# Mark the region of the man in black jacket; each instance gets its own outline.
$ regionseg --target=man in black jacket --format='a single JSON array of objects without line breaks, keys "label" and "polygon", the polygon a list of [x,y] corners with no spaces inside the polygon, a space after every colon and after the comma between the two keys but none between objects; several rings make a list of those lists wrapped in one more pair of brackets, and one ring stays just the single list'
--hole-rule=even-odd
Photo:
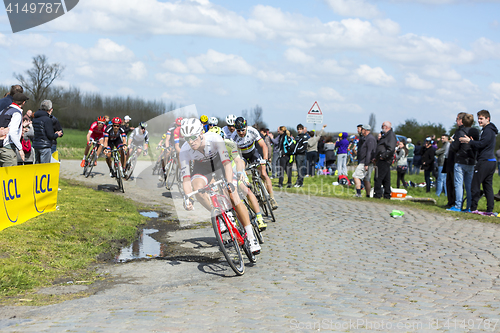
[{"label": "man in black jacket", "polygon": [[363,180],[366,192],[366,196],[370,198],[370,192],[371,188],[370,179],[373,168],[372,159],[375,153],[375,149],[377,145],[376,139],[371,133],[371,125],[363,125],[360,134],[360,143],[363,137],[363,142],[362,146],[358,150],[357,156],[359,163],[354,172],[353,175],[356,191],[355,197],[361,197],[361,181]]},{"label": "man in black jacket", "polygon": [[44,100],[41,104],[40,109],[35,113],[33,122],[34,136],[33,147],[35,151],[35,163],[50,163],[51,159],[51,154],[52,140],[56,139],[62,135],[62,131],[54,131],[52,119],[48,116],[52,110],[52,102],[49,100]]},{"label": "man in black jacket", "polygon": [[[59,132],[60,130],[61,134],[60,137],[62,137],[64,133],[61,125],[57,118],[53,115],[53,109],[49,112],[49,116],[51,119],[53,124],[53,128],[55,132]],[[52,153],[54,153],[56,150],[57,152],[57,138],[52,141],[51,152]]]},{"label": "man in black jacket", "polygon": [[[471,187],[474,170],[475,158],[475,153],[470,143],[461,143],[460,138],[465,136],[472,137],[475,139],[479,139],[479,131],[476,129],[471,127],[474,121],[472,114],[465,114],[462,118],[463,127],[458,129],[455,134],[455,139],[450,146],[450,150],[456,153],[455,158],[454,180],[456,200],[455,205],[447,210],[457,212],[463,211],[466,212],[470,212],[471,202],[472,198],[471,191]],[[467,201],[466,207],[462,210],[463,206],[463,188],[465,188]]]},{"label": "man in black jacket", "polygon": [[390,169],[394,156],[397,140],[395,134],[392,129],[392,125],[388,120],[382,124],[382,130],[381,137],[377,144],[375,155],[376,165],[377,168],[374,189],[374,198],[381,198],[390,199],[391,195],[391,176]]},{"label": "man in black jacket", "polygon": [[307,141],[309,138],[307,131],[302,124],[297,124],[297,130],[298,134],[296,138],[296,143],[293,155],[295,155],[295,160],[298,174],[295,186],[294,187],[303,187],[303,180],[305,176],[306,172],[306,163]]},{"label": "man in black jacket", "polygon": [[483,185],[483,189],[487,202],[487,213],[493,214],[494,202],[494,194],[492,185],[493,181],[493,177],[496,167],[496,160],[494,151],[496,142],[496,136],[498,133],[496,126],[490,122],[490,113],[486,110],[482,110],[477,113],[478,119],[478,123],[482,128],[479,141],[468,136],[464,136],[459,139],[461,143],[470,143],[471,147],[477,152],[476,161],[471,187],[471,193],[472,199],[470,208],[472,212],[478,212],[477,210],[478,202],[481,196],[480,186]]}]

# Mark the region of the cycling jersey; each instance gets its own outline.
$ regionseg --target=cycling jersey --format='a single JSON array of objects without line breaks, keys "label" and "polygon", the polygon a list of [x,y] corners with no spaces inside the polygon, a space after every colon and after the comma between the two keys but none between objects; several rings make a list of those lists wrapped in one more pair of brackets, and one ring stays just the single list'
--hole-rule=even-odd
[{"label": "cycling jersey", "polygon": [[146,143],[146,145],[149,141],[148,135],[148,131],[146,129],[143,135],[141,127],[136,127],[132,132],[130,139],[132,139],[133,144],[138,145],[140,145]]},{"label": "cycling jersey", "polygon": [[187,142],[182,147],[179,155],[181,171],[181,177],[183,178],[191,176],[190,167],[190,162],[193,161],[193,175],[208,175],[217,170],[222,170],[222,164],[230,160],[229,155],[224,142],[221,136],[213,132],[209,132],[202,135],[205,145],[203,153],[198,150],[193,150]]},{"label": "cycling jersey", "polygon": [[222,130],[224,133],[224,137],[230,139],[231,139],[231,138],[234,132],[235,134],[236,132],[237,131],[231,132],[229,129],[227,125],[223,127]]},{"label": "cycling jersey", "polygon": [[108,140],[108,147],[111,149],[115,146],[119,148],[123,143],[123,138],[127,138],[124,130],[120,127],[117,133],[113,132],[113,127],[108,127],[104,133],[104,137],[106,138],[107,136]]},{"label": "cycling jersey", "polygon": [[174,145],[177,144],[179,144],[180,148],[185,142],[184,138],[181,134],[181,128],[179,125],[174,131],[173,133]]},{"label": "cycling jersey", "polygon": [[96,120],[95,123],[94,121],[90,127],[89,132],[90,134],[91,132],[90,138],[96,141],[97,141],[103,137],[106,130],[106,126],[104,124],[100,130],[99,128],[99,124]]},{"label": "cycling jersey", "polygon": [[238,131],[233,132],[231,139],[236,142],[237,146],[241,149],[242,154],[245,155],[251,153],[255,148],[255,143],[262,139],[260,134],[255,128],[251,127],[246,127],[246,133],[244,137],[240,137],[237,132]]}]

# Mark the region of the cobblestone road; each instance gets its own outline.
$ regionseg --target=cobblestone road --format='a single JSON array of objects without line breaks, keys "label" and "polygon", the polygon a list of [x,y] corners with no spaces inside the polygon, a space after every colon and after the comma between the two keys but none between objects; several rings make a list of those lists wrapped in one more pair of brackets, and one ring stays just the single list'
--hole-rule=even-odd
[{"label": "cobblestone road", "polygon": [[[446,215],[435,216],[420,210],[404,208],[405,218],[391,218],[388,213],[399,208],[396,202],[382,203],[366,200],[354,201],[279,193],[277,197],[280,207],[276,212],[278,223],[269,222],[262,253],[254,266],[247,264],[244,277],[236,277],[224,262],[208,263],[178,262],[158,260],[110,266],[109,271],[119,281],[114,287],[90,297],[56,305],[30,309],[20,317],[0,321],[1,332],[141,332],[212,331],[216,332],[255,331],[323,331],[358,332],[376,331],[383,332],[500,332],[500,229],[498,225],[457,219]],[[190,244],[190,238],[196,238],[199,250],[205,251],[212,247],[213,231],[206,228],[171,234],[172,239]]]}]

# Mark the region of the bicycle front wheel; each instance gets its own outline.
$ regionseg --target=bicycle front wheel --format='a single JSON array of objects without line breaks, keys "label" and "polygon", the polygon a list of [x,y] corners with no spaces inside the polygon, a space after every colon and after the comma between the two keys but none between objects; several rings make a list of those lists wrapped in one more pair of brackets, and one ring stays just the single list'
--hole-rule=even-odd
[{"label": "bicycle front wheel", "polygon": [[276,221],[275,218],[273,210],[270,203],[270,197],[268,192],[262,181],[259,178],[259,185],[261,193],[262,193],[264,204],[266,208],[265,208],[269,213],[271,216],[272,221],[274,222]]},{"label": "bicycle front wheel", "polygon": [[94,164],[97,160],[97,150],[95,147],[91,152],[90,156],[89,157],[86,162],[86,164],[84,170],[84,174],[86,178],[88,178],[94,166]]},{"label": "bicycle front wheel", "polygon": [[176,171],[176,164],[174,160],[171,160],[167,170],[166,188],[171,191],[174,181],[175,181],[177,172]]},{"label": "bicycle front wheel", "polygon": [[255,237],[257,237],[258,240],[260,244],[264,244],[264,240],[263,236],[260,231],[256,218],[256,214],[247,201],[247,199],[246,198],[243,202],[247,208],[254,233]]},{"label": "bicycle front wheel", "polygon": [[124,192],[123,181],[122,177],[122,173],[120,169],[120,164],[119,162],[115,162],[115,169],[116,179],[118,184],[118,188],[123,194]]},{"label": "bicycle front wheel", "polygon": [[[220,249],[227,261],[232,270],[239,276],[244,275],[245,268],[241,251],[240,245],[239,245],[231,227],[227,225],[221,212],[219,209],[213,209],[212,212],[212,224],[218,244]],[[223,233],[221,233],[220,224],[224,224],[226,227],[226,231]],[[224,217],[228,218],[224,211]]]},{"label": "bicycle front wheel", "polygon": [[124,177],[124,178],[128,180],[131,177],[135,167],[137,160],[137,156],[135,152],[133,152],[133,154],[130,158],[127,164],[128,164]]}]

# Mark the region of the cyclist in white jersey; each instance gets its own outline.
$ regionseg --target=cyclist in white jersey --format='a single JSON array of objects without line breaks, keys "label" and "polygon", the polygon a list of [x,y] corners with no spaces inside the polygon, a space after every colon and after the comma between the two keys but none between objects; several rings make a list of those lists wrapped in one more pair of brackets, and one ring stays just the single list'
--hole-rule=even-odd
[{"label": "cyclist in white jersey", "polygon": [[222,128],[223,133],[225,138],[230,139],[232,135],[235,131],[234,123],[236,119],[236,116],[232,114],[226,117],[226,121],[227,125]]},{"label": "cyclist in white jersey", "polygon": [[137,152],[138,156],[141,152],[144,145],[144,155],[147,155],[148,145],[149,142],[148,131],[146,130],[147,124],[143,122],[141,122],[138,127],[133,130],[129,138],[128,143],[129,148],[127,156],[127,161],[133,151],[134,147],[137,147]]},{"label": "cyclist in white jersey", "polygon": [[[195,118],[190,118],[182,123],[181,128],[181,132],[186,142],[181,148],[180,155],[181,176],[183,181],[183,187],[184,193],[190,193],[204,187],[209,183],[215,180],[213,178],[214,173],[221,173],[228,182],[228,190],[231,200],[239,219],[244,227],[250,242],[250,249],[252,253],[256,254],[260,253],[260,246],[258,241],[255,237],[253,231],[250,221],[248,211],[235,190],[236,183],[233,179],[233,171],[229,156],[224,142],[221,136],[212,132],[204,133],[201,121]],[[209,211],[213,210],[208,193],[198,193],[195,198]],[[192,202],[188,200],[185,205],[186,210],[193,210]],[[190,162],[193,161],[193,171],[190,170]]]},{"label": "cyclist in white jersey", "polygon": [[[236,130],[232,135],[231,139],[236,142],[237,146],[241,150],[242,156],[248,163],[253,163],[258,162],[261,164],[258,170],[269,194],[272,208],[274,210],[278,208],[277,202],[275,200],[271,181],[266,170],[266,161],[268,158],[268,150],[266,145],[259,132],[255,128],[247,126],[246,118],[238,117],[235,121],[235,126]],[[263,160],[255,146],[256,142],[262,148],[263,154]]]}]

